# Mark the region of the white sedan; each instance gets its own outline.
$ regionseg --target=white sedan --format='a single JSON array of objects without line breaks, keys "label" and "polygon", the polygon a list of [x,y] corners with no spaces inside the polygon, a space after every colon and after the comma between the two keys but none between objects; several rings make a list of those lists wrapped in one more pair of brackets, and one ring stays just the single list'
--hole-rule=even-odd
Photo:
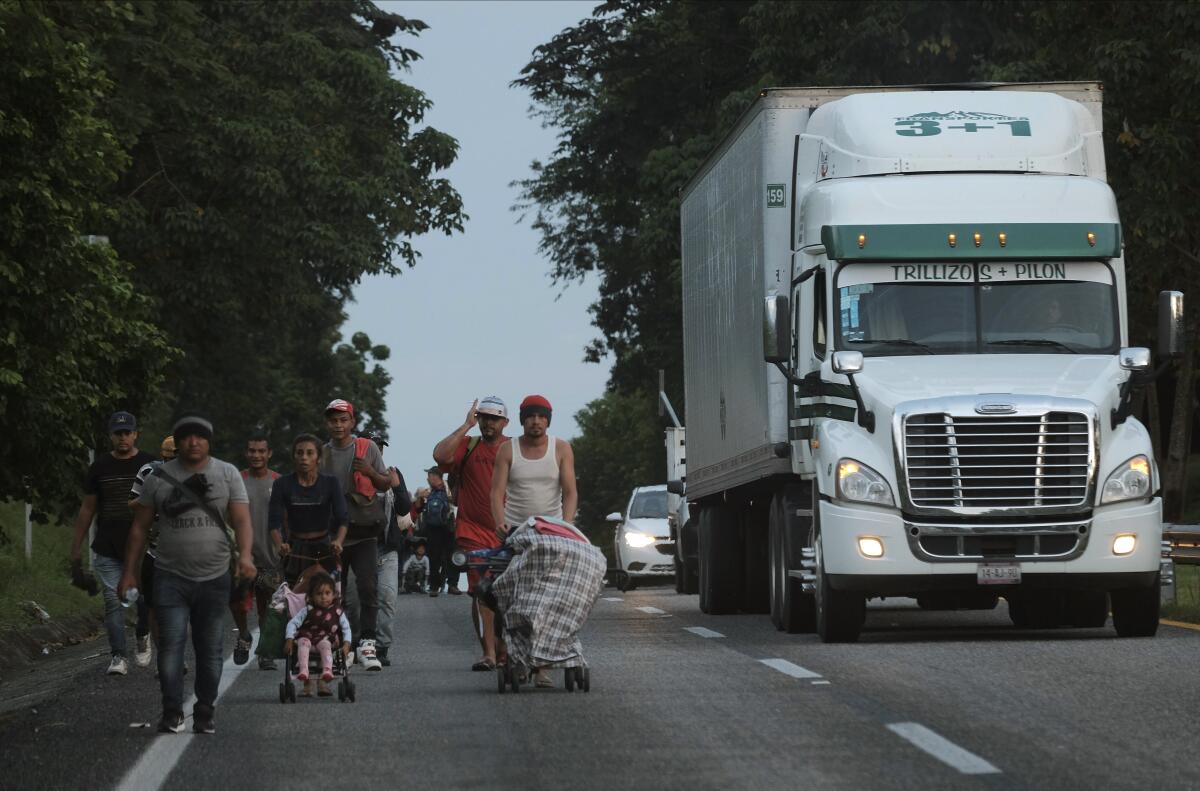
[{"label": "white sedan", "polygon": [[615,577],[616,586],[623,591],[633,589],[639,581],[673,578],[675,545],[671,537],[668,519],[668,492],[665,484],[634,488],[625,515],[617,512],[608,515],[608,521],[618,523],[614,541],[614,553],[617,569]]}]

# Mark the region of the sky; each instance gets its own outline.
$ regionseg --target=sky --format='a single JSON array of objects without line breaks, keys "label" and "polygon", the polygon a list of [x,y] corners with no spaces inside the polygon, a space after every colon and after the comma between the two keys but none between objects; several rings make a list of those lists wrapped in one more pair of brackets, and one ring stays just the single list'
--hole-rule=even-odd
[{"label": "sky", "polygon": [[590,14],[594,2],[378,2],[381,8],[427,22],[429,29],[402,42],[422,55],[400,79],[422,90],[433,103],[425,122],[459,140],[458,161],[443,173],[462,195],[469,219],[462,234],[418,236],[413,244],[422,255],[416,267],[395,278],[367,277],[356,290],[342,335],[362,331],[391,348],[392,356],[383,364],[394,379],[388,391],[386,418],[391,442],[384,455],[386,463],[399,469],[411,490],[424,483],[423,469],[432,464],[432,447],[462,423],[474,399],[494,394],[505,400],[510,410],[509,436],[519,432],[516,409],[523,397],[535,392],[548,398],[555,410],[550,433],[567,439],[579,433],[573,415],[588,402],[602,395],[611,363],[583,363],[584,346],[598,334],[586,309],[596,298],[596,281],[555,286],[549,281],[550,263],[537,252],[538,234],[511,209],[518,196],[510,182],[529,176],[531,161],[550,157],[556,142],[555,133],[528,116],[531,100],[525,91],[509,87],[537,46]]}]

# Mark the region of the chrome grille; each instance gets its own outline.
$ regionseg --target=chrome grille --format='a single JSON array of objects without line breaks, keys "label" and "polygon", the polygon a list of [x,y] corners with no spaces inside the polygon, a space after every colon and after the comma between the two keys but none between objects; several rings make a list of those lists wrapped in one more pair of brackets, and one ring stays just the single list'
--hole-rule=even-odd
[{"label": "chrome grille", "polygon": [[1048,412],[1041,415],[1007,416],[957,416],[941,413],[910,414],[903,424],[908,495],[912,505],[922,508],[997,508],[1066,507],[1082,505],[1087,498],[1091,435],[1087,415],[1073,412]]}]

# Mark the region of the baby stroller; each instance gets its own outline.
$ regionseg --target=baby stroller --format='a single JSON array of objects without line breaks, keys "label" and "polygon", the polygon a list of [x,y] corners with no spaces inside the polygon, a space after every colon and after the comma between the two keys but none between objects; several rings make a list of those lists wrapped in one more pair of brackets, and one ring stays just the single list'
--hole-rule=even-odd
[{"label": "baby stroller", "polygon": [[602,554],[571,524],[555,519],[534,516],[513,531],[501,547],[461,554],[452,559],[456,565],[467,565],[477,570],[481,578],[474,595],[498,613],[496,629],[508,645],[508,663],[497,667],[498,691],[520,692],[521,678],[534,668],[563,668],[565,690],[590,692],[590,671],[577,636],[602,588],[606,564]]},{"label": "baby stroller", "polygon": [[[284,654],[285,637],[282,628],[278,633],[278,645],[274,653],[285,658],[283,673],[283,680],[279,685],[279,699],[281,704],[296,703],[297,695],[293,675],[299,671],[297,652],[293,651],[289,656]],[[340,648],[340,633],[338,633],[339,640],[332,653],[334,675],[342,676],[337,685],[337,697],[340,702],[356,702],[356,690],[354,682],[349,678],[349,666]],[[283,583],[272,598],[271,610],[289,620],[305,606],[305,596],[291,591],[286,583]],[[315,654],[310,657],[310,669],[319,669],[319,658]],[[287,609],[285,616],[277,608],[280,603]]]}]

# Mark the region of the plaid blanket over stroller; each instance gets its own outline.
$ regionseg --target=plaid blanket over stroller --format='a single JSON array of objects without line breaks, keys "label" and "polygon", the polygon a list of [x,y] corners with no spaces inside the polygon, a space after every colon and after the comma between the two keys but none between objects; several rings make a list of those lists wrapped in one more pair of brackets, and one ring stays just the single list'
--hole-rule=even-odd
[{"label": "plaid blanket over stroller", "polygon": [[602,588],[607,564],[601,551],[592,545],[573,526],[557,520],[534,517],[512,532],[507,542],[515,554],[505,572],[496,579],[493,590],[504,618],[508,650],[511,658],[527,667],[558,666],[585,666],[578,634]]}]

